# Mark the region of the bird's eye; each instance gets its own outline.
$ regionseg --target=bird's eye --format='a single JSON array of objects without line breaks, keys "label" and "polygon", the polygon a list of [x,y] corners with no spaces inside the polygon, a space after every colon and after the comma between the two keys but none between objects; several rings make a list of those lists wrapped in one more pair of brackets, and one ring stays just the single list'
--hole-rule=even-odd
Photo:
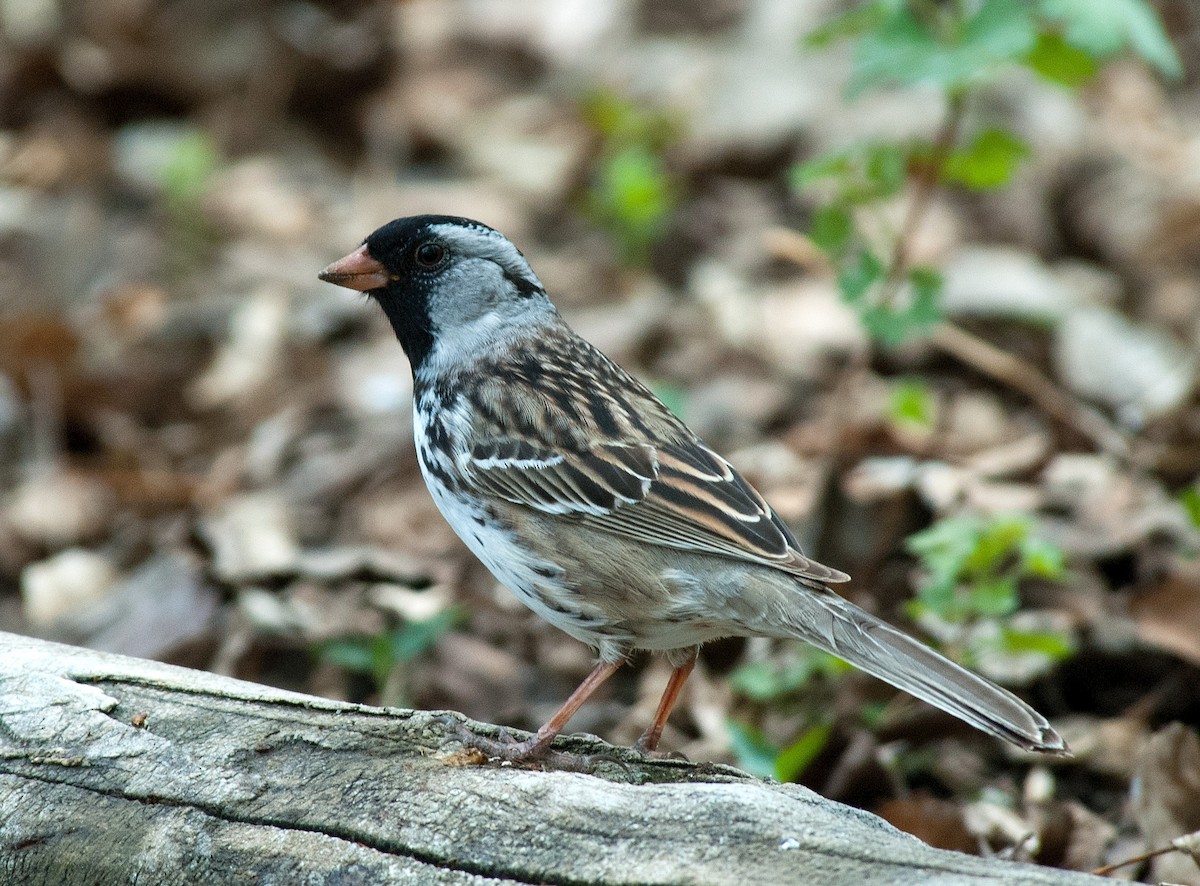
[{"label": "bird's eye", "polygon": [[414,254],[416,263],[423,268],[431,269],[437,267],[446,258],[447,250],[443,245],[433,242],[427,242],[418,246]]}]

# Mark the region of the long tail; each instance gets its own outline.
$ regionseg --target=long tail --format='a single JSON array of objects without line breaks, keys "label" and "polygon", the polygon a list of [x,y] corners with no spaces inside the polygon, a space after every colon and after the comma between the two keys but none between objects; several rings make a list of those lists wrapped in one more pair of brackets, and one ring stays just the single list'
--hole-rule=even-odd
[{"label": "long tail", "polygon": [[[808,589],[789,597],[783,619],[787,633],[847,661],[858,668],[905,691],[957,717],[983,731],[1027,750],[1056,754],[1069,754],[1068,746],[1041,714],[1006,690],[969,671],[830,591]],[[767,634],[778,634],[777,628]]]}]

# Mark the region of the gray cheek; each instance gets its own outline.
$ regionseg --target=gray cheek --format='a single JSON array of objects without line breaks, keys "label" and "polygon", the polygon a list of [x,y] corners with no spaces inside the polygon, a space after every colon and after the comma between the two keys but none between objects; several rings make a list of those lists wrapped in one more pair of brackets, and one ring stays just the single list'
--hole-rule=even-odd
[{"label": "gray cheek", "polygon": [[443,329],[466,325],[494,308],[503,294],[506,283],[500,270],[494,263],[479,259],[465,259],[454,264],[445,271],[430,295],[430,314],[434,322]]}]

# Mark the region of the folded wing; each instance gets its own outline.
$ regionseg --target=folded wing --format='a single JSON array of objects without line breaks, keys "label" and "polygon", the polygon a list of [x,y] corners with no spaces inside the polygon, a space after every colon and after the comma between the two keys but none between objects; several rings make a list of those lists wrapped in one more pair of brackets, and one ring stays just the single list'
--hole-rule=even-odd
[{"label": "folded wing", "polygon": [[584,524],[646,543],[760,563],[819,583],[848,581],[847,575],[803,556],[792,533],[751,485],[725,460],[694,437],[653,444],[604,443],[581,453],[547,448],[519,437],[495,437],[471,451],[466,473],[479,492],[550,514],[575,514]]}]

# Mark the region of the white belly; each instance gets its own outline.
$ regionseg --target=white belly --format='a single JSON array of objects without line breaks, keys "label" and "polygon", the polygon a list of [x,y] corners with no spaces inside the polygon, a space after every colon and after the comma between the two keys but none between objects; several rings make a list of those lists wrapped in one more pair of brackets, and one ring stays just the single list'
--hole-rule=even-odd
[{"label": "white belly", "polygon": [[579,640],[597,648],[607,647],[615,641],[627,644],[630,638],[618,635],[599,613],[582,611],[593,607],[578,606],[573,593],[564,586],[561,570],[554,564],[533,556],[511,531],[500,525],[487,514],[484,504],[449,489],[428,466],[427,459],[440,457],[427,449],[421,417],[414,408],[414,427],[416,435],[418,461],[428,489],[440,512],[455,532],[501,584],[505,585],[519,600],[544,619]]}]

